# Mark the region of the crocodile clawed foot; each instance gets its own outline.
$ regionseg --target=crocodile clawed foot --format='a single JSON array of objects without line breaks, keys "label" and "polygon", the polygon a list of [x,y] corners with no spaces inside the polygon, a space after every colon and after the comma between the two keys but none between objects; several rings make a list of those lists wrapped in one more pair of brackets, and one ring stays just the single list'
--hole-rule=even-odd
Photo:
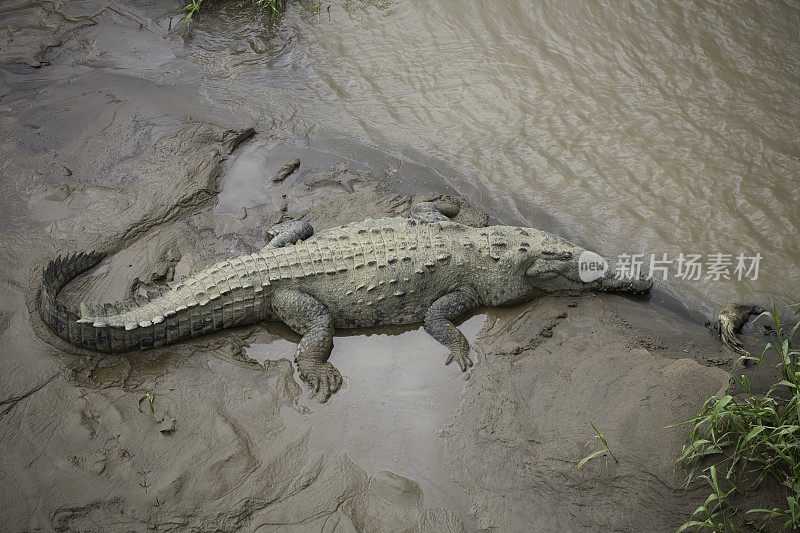
[{"label": "crocodile clawed foot", "polygon": [[342,377],[339,371],[329,362],[322,363],[299,363],[299,374],[301,379],[312,388],[310,398],[315,398],[321,403],[326,402],[332,394],[339,390],[342,384]]},{"label": "crocodile clawed foot", "polygon": [[454,360],[458,363],[462,371],[465,371],[474,364],[471,359],[468,354],[468,350],[464,351],[460,350],[452,350],[450,354],[445,362],[445,365],[449,365]]}]

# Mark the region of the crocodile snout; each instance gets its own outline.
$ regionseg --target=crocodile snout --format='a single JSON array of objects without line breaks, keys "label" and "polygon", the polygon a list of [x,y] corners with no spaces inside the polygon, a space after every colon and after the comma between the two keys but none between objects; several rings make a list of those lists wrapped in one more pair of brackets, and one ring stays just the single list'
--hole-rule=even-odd
[{"label": "crocodile snout", "polygon": [[641,273],[638,277],[624,276],[618,276],[616,272],[609,269],[602,278],[597,280],[600,290],[605,291],[619,291],[632,292],[638,294],[649,292],[653,285],[653,280]]}]

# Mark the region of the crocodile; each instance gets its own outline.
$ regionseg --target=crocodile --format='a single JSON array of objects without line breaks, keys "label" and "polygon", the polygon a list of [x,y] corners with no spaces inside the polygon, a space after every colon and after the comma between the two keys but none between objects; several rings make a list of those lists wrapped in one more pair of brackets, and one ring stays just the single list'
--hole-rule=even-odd
[{"label": "crocodile", "polygon": [[557,236],[531,228],[497,225],[478,229],[453,222],[439,212],[433,202],[418,203],[407,217],[371,219],[315,233],[307,221],[282,222],[267,233],[272,239],[257,253],[226,259],[158,290],[121,302],[67,304],[57,296],[64,284],[102,261],[102,253],[78,253],[52,260],[43,270],[39,313],[54,333],[76,345],[101,352],[119,352],[157,347],[233,326],[278,319],[301,335],[295,358],[300,377],[312,389],[311,396],[324,402],[343,384],[340,372],[329,362],[335,328],[360,328],[378,325],[422,323],[426,331],[450,351],[445,364],[455,361],[463,371],[472,365],[468,342],[452,321],[480,306],[497,306],[521,302],[549,292],[577,290],[648,292],[653,282],[643,277],[627,279],[605,274],[590,283],[580,280],[578,259],[584,249]]}]

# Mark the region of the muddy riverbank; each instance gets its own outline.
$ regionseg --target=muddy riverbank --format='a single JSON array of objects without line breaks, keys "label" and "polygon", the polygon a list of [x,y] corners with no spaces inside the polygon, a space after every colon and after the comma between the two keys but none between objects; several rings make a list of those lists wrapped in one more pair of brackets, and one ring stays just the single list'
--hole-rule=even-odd
[{"label": "muddy riverbank", "polygon": [[[732,356],[692,313],[672,311],[651,301],[608,295],[555,295],[510,309],[483,309],[460,325],[473,344],[475,365],[468,375],[444,364],[445,350],[418,328],[387,328],[337,335],[332,361],[344,374],[345,387],[323,406],[309,400],[290,363],[297,337],[284,327],[269,324],[244,327],[151,351],[111,356],[82,351],[56,338],[38,318],[36,302],[42,266],[57,254],[98,249],[108,255],[100,265],[65,288],[69,298],[109,301],[164,283],[223,258],[260,249],[267,227],[286,218],[304,218],[318,230],[370,217],[404,215],[417,200],[438,200],[458,222],[478,226],[497,221],[514,224],[515,215],[487,217],[428,165],[415,165],[294,118],[277,95],[270,112],[219,105],[207,97],[198,52],[167,28],[172,7],[144,3],[125,6],[88,1],[77,4],[5,3],[0,10],[6,41],[0,61],[0,168],[3,174],[0,225],[0,528],[7,530],[424,530],[673,530],[703,501],[703,487],[682,490],[683,472],[672,470],[686,431],[664,426],[696,413],[706,398],[726,388]],[[603,431],[621,463],[594,461],[574,472],[592,432],[590,421]],[[297,156],[301,167],[281,182],[271,180],[279,168]],[[771,506],[780,495],[763,493],[753,496],[760,506]],[[759,351],[763,337],[745,336],[746,346]],[[221,52],[210,50],[206,60],[220,61]],[[151,414],[145,394],[155,397]]]}]

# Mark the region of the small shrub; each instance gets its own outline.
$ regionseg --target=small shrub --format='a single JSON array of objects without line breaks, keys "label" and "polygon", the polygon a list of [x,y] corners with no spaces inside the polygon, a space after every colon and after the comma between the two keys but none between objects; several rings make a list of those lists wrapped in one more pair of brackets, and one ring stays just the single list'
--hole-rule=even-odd
[{"label": "small shrub", "polygon": [[[764,312],[756,318],[769,317],[775,326],[776,342],[767,344],[760,358],[748,358],[757,361],[756,373],[769,352],[778,355],[781,379],[762,396],[752,393],[750,380],[744,375],[731,377],[745,395],[735,398],[730,393],[721,398],[711,397],[705,403],[699,415],[671,426],[691,423],[692,427],[677,463],[689,468],[686,486],[697,477],[704,480],[713,490],[707,499],[678,530],[735,530],[745,526],[762,529],[775,520],[782,523],[783,530],[800,529],[800,410],[800,353],[791,343],[800,321],[787,333],[783,328],[777,311],[774,307],[772,312]],[[751,488],[759,487],[768,477],[774,479],[789,490],[785,508],[741,510],[731,503],[731,497],[742,492],[737,486],[744,473],[756,480]]]}]

